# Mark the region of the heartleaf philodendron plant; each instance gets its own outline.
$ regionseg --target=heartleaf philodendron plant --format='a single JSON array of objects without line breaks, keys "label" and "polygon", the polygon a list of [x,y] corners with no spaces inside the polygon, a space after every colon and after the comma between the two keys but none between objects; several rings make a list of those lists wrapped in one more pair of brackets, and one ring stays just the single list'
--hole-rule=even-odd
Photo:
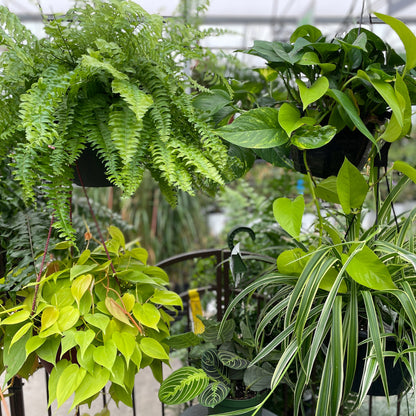
[{"label": "heartleaf philodendron plant", "polygon": [[39,366],[39,359],[50,372],[49,385],[49,406],[56,400],[59,407],[73,396],[71,410],[84,403],[90,404],[105,386],[110,382],[109,394],[116,403],[122,402],[132,407],[132,392],[135,376],[142,368],[150,366],[156,379],[162,382],[162,363],[169,363],[169,347],[164,341],[169,335],[171,316],[166,312],[183,304],[178,294],[167,289],[168,277],[162,269],[147,264],[148,252],[138,244],[127,245],[119,228],[111,226],[109,230],[111,238],[92,251],[87,248],[79,256],[72,256],[70,243],[58,243],[56,249],[68,250],[68,256],[63,260],[51,262],[39,282],[28,285],[18,293],[18,301],[7,300],[0,308],[0,329],[3,341],[1,371],[5,377],[5,383],[9,383],[13,377],[29,377]]}]

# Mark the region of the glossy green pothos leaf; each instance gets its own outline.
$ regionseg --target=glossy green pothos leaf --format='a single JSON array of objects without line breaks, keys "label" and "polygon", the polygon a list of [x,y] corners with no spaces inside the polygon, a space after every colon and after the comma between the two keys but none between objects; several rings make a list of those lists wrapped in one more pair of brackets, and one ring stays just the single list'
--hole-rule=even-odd
[{"label": "glossy green pothos leaf", "polygon": [[357,168],[345,158],[344,162],[337,176],[336,184],[338,196],[343,210],[345,214],[349,214],[353,208],[360,208],[364,202],[369,188],[367,182]]},{"label": "glossy green pothos leaf", "polygon": [[296,130],[293,134],[291,138],[292,144],[302,150],[307,149],[314,149],[319,148],[330,142],[335,135],[337,131],[335,127],[328,125],[324,126],[316,125],[304,125]]},{"label": "glossy green pothos leaf", "polygon": [[288,136],[291,136],[292,132],[305,124],[312,125],[315,123],[315,119],[308,117],[303,117],[301,118],[299,110],[294,106],[287,103],[283,103],[279,110],[278,119],[280,126],[284,129]]},{"label": "glossy green pothos leaf", "polygon": [[278,117],[278,110],[273,108],[263,107],[250,110],[242,114],[238,117],[230,124],[219,129],[218,132],[225,140],[242,147],[251,148],[270,148],[283,145],[289,140],[288,136],[279,124]]},{"label": "glossy green pothos leaf", "polygon": [[305,207],[304,197],[300,195],[293,201],[284,197],[276,199],[273,203],[273,213],[276,220],[283,229],[296,239],[299,239],[302,222],[302,219]]},{"label": "glossy green pothos leaf", "polygon": [[300,95],[303,105],[303,111],[311,104],[315,102],[321,98],[327,91],[329,87],[329,83],[328,79],[324,76],[322,76],[315,81],[309,88],[306,85],[302,80],[298,79],[296,80],[299,90]]},{"label": "glossy green pothos leaf", "polygon": [[358,283],[369,288],[376,290],[393,290],[397,288],[392,279],[387,267],[377,255],[375,252],[365,245],[358,251],[356,249],[356,245],[350,249],[349,254],[342,254],[342,260],[345,265],[349,261],[346,270],[351,277]]},{"label": "glossy green pothos leaf", "polygon": [[202,369],[198,369],[193,367],[185,366],[175,371],[163,381],[160,387],[158,395],[160,401],[165,404],[172,405],[184,403],[193,399],[199,395],[205,390],[209,383],[209,378]]}]

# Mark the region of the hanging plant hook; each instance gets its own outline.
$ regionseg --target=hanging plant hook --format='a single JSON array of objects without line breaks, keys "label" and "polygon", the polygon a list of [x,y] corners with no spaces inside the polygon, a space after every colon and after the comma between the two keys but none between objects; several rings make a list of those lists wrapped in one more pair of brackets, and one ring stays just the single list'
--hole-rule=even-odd
[{"label": "hanging plant hook", "polygon": [[234,241],[235,238],[237,234],[244,232],[248,233],[248,234],[252,240],[253,241],[255,241],[255,234],[253,230],[249,227],[245,226],[238,226],[234,228],[228,233],[227,240],[228,246],[231,251],[232,251],[235,246]]}]

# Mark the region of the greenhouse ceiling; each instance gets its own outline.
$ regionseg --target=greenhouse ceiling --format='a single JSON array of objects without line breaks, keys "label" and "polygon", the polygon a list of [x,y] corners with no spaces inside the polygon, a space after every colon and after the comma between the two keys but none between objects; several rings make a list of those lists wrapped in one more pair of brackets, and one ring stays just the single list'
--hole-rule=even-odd
[{"label": "greenhouse ceiling", "polygon": [[[208,7],[201,20],[204,26],[225,28],[229,30],[232,34],[218,38],[214,38],[207,41],[207,46],[216,49],[232,50],[244,48],[252,44],[254,39],[272,40],[277,39],[286,40],[298,24],[305,23],[315,24],[326,34],[336,34],[345,32],[350,27],[359,23],[361,16],[361,21],[375,31],[383,36],[396,47],[399,39],[384,25],[378,23],[371,13],[375,11],[392,15],[405,21],[412,29],[416,29],[416,2],[412,0],[346,0],[342,1],[324,0],[211,0]],[[42,35],[41,23],[38,2],[45,14],[65,13],[67,9],[74,5],[75,0],[0,0],[0,5],[4,5],[17,14],[26,25],[37,34]],[[178,15],[178,4],[187,5],[189,10],[196,3],[206,3],[206,0],[134,0],[150,13],[156,13],[166,16]]]}]

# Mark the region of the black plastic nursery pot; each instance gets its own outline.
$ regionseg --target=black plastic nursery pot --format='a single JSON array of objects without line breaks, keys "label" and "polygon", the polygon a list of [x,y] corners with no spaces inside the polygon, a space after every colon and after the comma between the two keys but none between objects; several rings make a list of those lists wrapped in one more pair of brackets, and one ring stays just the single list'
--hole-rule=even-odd
[{"label": "black plastic nursery pot", "polygon": [[208,415],[215,415],[223,413],[228,412],[239,410],[241,411],[240,416],[251,416],[254,411],[243,411],[257,405],[263,401],[266,396],[266,392],[260,393],[255,396],[251,398],[245,399],[237,399],[227,398],[220,403],[216,406],[212,408],[208,408]]},{"label": "black plastic nursery pot", "polygon": [[74,169],[74,176],[73,183],[79,186],[92,187],[107,187],[112,186],[105,173],[105,168],[104,164],[95,151],[90,146],[86,146],[77,161],[77,165]]},{"label": "black plastic nursery pot", "polygon": [[[394,365],[394,357],[385,357],[384,362],[385,363],[389,394],[391,396],[398,395],[404,392],[411,382],[409,373],[404,363],[399,359]],[[358,345],[358,352],[356,370],[351,391],[357,392],[359,391],[365,363],[365,359],[367,352],[367,348],[365,344]],[[385,393],[381,377],[378,377],[371,385],[367,395],[374,396],[385,396]],[[395,337],[388,337],[386,340],[386,350],[389,351],[397,352],[397,345]],[[360,332],[359,340],[362,341],[366,338],[366,334]]]},{"label": "black plastic nursery pot", "polygon": [[[360,170],[364,167],[371,149],[371,141],[358,130],[351,131],[348,127],[346,127],[335,135],[331,141],[325,145],[319,148],[306,150],[306,158],[307,164],[313,176],[322,178],[326,178],[330,176],[336,176],[346,158]],[[290,155],[295,169],[299,172],[306,174],[307,170],[305,166],[303,151],[292,145]]]}]

